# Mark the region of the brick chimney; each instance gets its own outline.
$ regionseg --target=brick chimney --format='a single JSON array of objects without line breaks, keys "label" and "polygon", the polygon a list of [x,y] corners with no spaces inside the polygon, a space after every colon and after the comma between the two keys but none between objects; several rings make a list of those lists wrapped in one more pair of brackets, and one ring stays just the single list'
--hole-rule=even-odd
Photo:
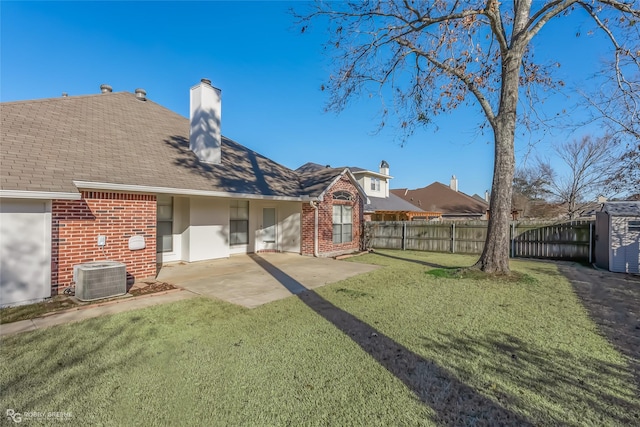
[{"label": "brick chimney", "polygon": [[207,79],[202,79],[200,83],[192,87],[190,91],[190,136],[189,147],[196,154],[200,161],[211,164],[219,164],[221,161],[221,91],[211,85],[211,81]]}]

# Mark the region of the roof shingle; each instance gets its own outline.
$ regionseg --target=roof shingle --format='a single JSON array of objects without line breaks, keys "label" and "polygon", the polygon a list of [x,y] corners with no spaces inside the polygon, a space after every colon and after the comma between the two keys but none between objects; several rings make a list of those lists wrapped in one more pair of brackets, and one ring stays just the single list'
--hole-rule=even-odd
[{"label": "roof shingle", "polygon": [[201,162],[189,148],[189,120],[149,100],[141,101],[128,91],[95,95],[1,103],[0,189],[5,190],[77,192],[74,181],[81,181],[169,188],[287,197],[299,197],[304,193],[312,193],[303,188],[297,173],[227,138],[222,138],[222,164],[208,164]]}]

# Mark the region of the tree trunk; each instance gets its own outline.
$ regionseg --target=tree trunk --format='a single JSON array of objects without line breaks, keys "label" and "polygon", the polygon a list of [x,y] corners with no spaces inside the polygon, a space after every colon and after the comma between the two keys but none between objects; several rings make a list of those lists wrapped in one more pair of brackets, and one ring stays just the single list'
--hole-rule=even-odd
[{"label": "tree trunk", "polygon": [[492,123],[494,134],[494,169],[487,236],[482,255],[475,266],[486,273],[509,274],[509,249],[510,245],[509,230],[511,215],[512,187],[515,168],[515,161],[514,144],[516,121],[516,111],[518,99],[519,80],[521,53],[515,52],[510,52],[503,56],[501,97],[499,111]]},{"label": "tree trunk", "polygon": [[487,236],[482,255],[475,266],[487,273],[509,274],[509,249],[510,245],[509,230],[511,215],[511,203],[512,183],[515,167],[514,144],[514,133],[515,123],[511,126],[507,123],[502,123],[495,126],[495,137],[494,169]]}]

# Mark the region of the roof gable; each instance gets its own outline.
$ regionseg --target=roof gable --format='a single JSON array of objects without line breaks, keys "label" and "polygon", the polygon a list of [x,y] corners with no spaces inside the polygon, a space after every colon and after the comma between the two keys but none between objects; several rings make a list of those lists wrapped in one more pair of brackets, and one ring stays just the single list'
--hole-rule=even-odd
[{"label": "roof gable", "polygon": [[313,198],[317,198],[322,199],[329,188],[343,176],[346,175],[359,192],[362,198],[366,201],[367,197],[364,191],[348,168],[322,168],[322,169],[301,174],[300,175],[300,181],[303,195]]}]

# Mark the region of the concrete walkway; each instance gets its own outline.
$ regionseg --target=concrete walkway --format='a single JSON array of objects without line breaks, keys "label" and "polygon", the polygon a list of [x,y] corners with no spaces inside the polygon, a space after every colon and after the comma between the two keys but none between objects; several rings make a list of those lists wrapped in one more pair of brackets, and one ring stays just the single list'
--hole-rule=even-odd
[{"label": "concrete walkway", "polygon": [[196,294],[180,289],[128,298],[117,299],[102,303],[81,306],[68,310],[49,313],[40,317],[0,325],[0,336],[4,336],[48,327],[75,322],[91,318],[139,309],[152,306],[181,300],[196,297]]},{"label": "concrete walkway", "polygon": [[176,263],[163,266],[156,280],[169,283],[182,288],[174,290],[128,298],[123,298],[101,303],[78,307],[73,309],[59,312],[53,312],[37,318],[0,325],[0,336],[4,336],[78,321],[100,316],[118,313],[191,298],[199,295],[219,299],[246,307],[252,308],[311,289],[379,268],[378,266],[340,261],[324,258],[313,258],[292,254],[280,254],[238,255],[225,259],[188,263]]},{"label": "concrete walkway", "polygon": [[296,294],[307,289],[312,289],[377,269],[379,266],[341,261],[328,258],[313,258],[295,254],[277,253],[239,255],[224,259],[188,263],[180,263],[163,266],[158,276],[158,280],[173,284],[200,295],[216,298],[246,307],[251,308]]}]

